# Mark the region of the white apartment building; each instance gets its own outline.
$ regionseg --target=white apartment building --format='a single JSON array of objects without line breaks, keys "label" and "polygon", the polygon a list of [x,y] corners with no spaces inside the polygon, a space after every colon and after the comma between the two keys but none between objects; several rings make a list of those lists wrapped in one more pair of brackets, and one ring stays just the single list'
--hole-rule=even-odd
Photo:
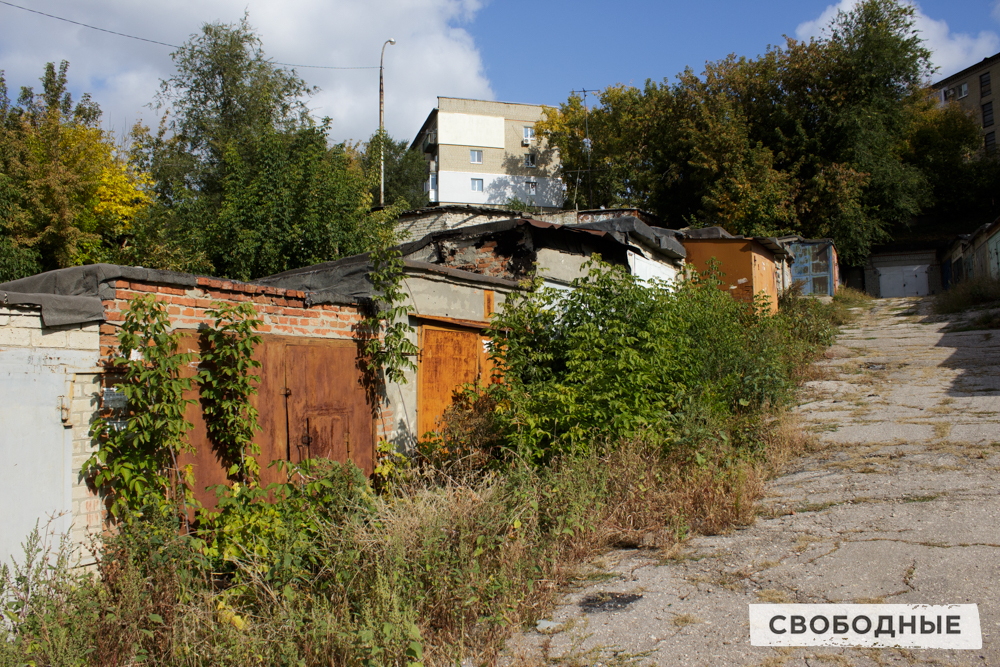
[{"label": "white apartment building", "polygon": [[542,106],[456,98],[438,97],[438,107],[431,112],[409,149],[422,152],[428,164],[428,178],[425,184],[432,205],[501,205],[513,198],[544,209],[561,210],[564,199],[564,189],[559,173],[559,152],[535,136],[534,124],[543,118]]}]

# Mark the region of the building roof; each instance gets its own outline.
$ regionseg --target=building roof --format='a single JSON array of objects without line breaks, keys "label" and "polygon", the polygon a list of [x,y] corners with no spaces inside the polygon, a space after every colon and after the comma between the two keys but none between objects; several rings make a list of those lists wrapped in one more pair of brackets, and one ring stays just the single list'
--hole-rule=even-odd
[{"label": "building roof", "polygon": [[1000,52],[982,60],[958,72],[935,83],[931,86],[933,90],[938,90],[959,79],[967,77],[976,70],[988,65],[992,64],[1000,60]]},{"label": "building roof", "polygon": [[57,326],[105,320],[102,300],[115,299],[115,289],[107,284],[111,281],[121,278],[134,281],[160,283],[193,287],[198,284],[198,277],[190,274],[100,263],[54,270],[0,284],[0,302],[5,304],[37,305],[41,307],[42,322],[46,326]]},{"label": "building roof", "polygon": [[731,235],[724,228],[717,226],[703,228],[676,230],[682,237],[694,240],[711,240],[715,239],[732,240],[750,240],[755,241],[769,250],[777,257],[795,257],[787,248],[782,241],[774,237],[747,237],[740,235]]},{"label": "building roof", "polygon": [[[623,264],[627,261],[625,251],[630,244],[629,235],[636,235],[643,239],[665,257],[672,259],[683,257],[684,249],[673,239],[661,241],[662,237],[636,218],[605,221],[588,225],[562,225],[525,218],[517,218],[429,233],[419,240],[398,246],[406,268],[418,272],[437,273],[458,280],[488,284],[513,289],[519,286],[516,281],[493,277],[441,265],[406,258],[433,244],[453,239],[472,239],[526,227],[538,234],[535,243],[572,250],[582,242],[603,246],[602,255],[608,259],[619,259]],[[304,291],[308,303],[355,303],[372,298],[376,292],[368,276],[371,269],[370,252],[339,260],[288,271],[259,279],[254,283]]]},{"label": "building roof", "polygon": [[504,206],[496,206],[464,204],[445,204],[443,205],[433,205],[405,211],[400,214],[400,218],[420,217],[429,215],[452,212],[463,213],[470,213],[484,215],[506,215],[511,218],[520,217],[523,212],[515,212]]},{"label": "building roof", "polygon": [[629,244],[631,236],[640,239],[648,245],[660,250],[664,255],[674,259],[682,259],[686,257],[686,251],[677,237],[677,231],[651,227],[636,217],[629,215],[598,221],[573,225],[574,228],[599,230],[608,232],[623,244]]}]

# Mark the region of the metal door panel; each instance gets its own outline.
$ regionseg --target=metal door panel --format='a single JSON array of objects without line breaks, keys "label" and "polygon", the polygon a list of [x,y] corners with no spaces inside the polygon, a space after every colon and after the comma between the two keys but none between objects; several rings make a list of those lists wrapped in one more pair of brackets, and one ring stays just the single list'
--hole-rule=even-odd
[{"label": "metal door panel", "polygon": [[480,331],[457,328],[447,328],[424,325],[422,329],[422,342],[418,375],[418,413],[417,426],[420,436],[439,427],[441,417],[451,404],[454,390],[466,383],[490,380],[482,375],[485,355],[483,340]]},{"label": "metal door panel", "polygon": [[320,457],[342,462],[352,461],[368,475],[373,471],[373,416],[369,406],[357,359],[357,348],[353,343],[334,341],[316,341],[310,344],[289,344],[285,351],[285,380],[288,391],[288,429],[292,461],[300,461],[310,457]]}]

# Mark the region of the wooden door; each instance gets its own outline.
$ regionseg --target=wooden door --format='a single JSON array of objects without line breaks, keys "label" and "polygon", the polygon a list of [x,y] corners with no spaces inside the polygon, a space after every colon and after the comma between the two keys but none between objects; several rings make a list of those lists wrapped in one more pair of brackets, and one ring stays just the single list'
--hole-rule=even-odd
[{"label": "wooden door", "polygon": [[421,333],[421,350],[419,360],[417,397],[418,403],[417,430],[421,437],[428,432],[438,430],[443,413],[452,403],[453,392],[464,384],[477,382],[488,383],[490,378],[485,340],[479,330],[461,327],[423,325]]}]

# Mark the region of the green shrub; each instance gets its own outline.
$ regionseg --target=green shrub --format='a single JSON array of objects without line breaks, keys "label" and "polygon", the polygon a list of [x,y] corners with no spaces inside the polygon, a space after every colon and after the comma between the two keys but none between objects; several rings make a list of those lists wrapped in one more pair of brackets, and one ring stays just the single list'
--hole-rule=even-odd
[{"label": "green shrub", "polygon": [[677,429],[683,413],[692,407],[725,416],[759,412],[789,396],[792,368],[806,359],[816,348],[830,343],[834,332],[827,308],[813,300],[787,297],[777,315],[771,315],[764,299],[750,304],[731,299],[714,273],[694,277],[676,287],[642,283],[622,269],[593,261],[586,276],[575,281],[571,292],[542,288],[510,296],[492,322],[493,357],[499,381],[488,390],[498,406],[498,425],[510,451],[542,465],[556,456],[587,453],[594,443],[621,441],[642,432],[668,449],[685,438]]}]

